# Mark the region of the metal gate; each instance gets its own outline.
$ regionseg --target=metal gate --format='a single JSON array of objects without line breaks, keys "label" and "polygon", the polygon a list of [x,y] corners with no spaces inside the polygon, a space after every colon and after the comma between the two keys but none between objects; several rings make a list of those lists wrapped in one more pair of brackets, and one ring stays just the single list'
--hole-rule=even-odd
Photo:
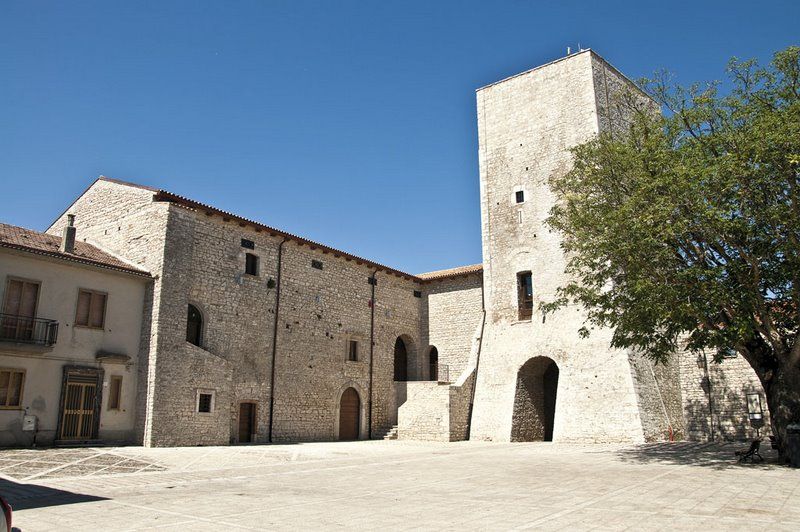
[{"label": "metal gate", "polygon": [[60,427],[60,433],[59,438],[63,440],[89,440],[97,438],[97,428],[99,423],[100,397],[98,390],[102,375],[99,370],[92,368],[71,369],[65,368],[62,396]]}]

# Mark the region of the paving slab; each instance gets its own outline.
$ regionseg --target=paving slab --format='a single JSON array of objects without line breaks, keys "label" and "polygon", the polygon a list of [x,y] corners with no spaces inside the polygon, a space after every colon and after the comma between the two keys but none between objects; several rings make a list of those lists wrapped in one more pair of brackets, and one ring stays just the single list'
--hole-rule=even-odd
[{"label": "paving slab", "polygon": [[15,507],[15,523],[22,531],[85,529],[143,530],[381,529],[400,530],[460,529],[477,530],[652,530],[670,527],[693,530],[800,529],[800,471],[779,465],[769,453],[765,464],[740,465],[732,458],[736,445],[661,444],[630,446],[535,443],[498,444],[485,442],[433,443],[394,441],[374,441],[261,446],[152,449],[136,447],[72,450],[0,451],[0,489]]}]

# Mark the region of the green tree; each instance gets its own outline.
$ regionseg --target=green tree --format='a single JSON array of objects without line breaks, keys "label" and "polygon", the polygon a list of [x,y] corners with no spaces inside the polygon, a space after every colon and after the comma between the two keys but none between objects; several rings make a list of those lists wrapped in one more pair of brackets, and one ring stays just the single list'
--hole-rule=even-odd
[{"label": "green tree", "polygon": [[575,167],[568,173],[551,179],[550,186],[558,198],[547,223],[562,233],[571,281],[560,288],[556,300],[543,306],[548,311],[569,304],[581,304],[589,315],[583,334],[595,325],[613,328],[613,346],[639,349],[657,362],[664,362],[687,346],[690,351],[712,351],[718,361],[727,350],[734,349],[753,367],[765,390],[774,432],[784,452],[786,425],[800,420],[800,332],[797,309],[800,301],[800,46],[777,52],[767,68],[753,61],[730,60],[728,71],[732,88],[722,95],[717,83],[680,88],[663,75],[639,84],[662,107],[663,115],[632,94],[620,96],[617,111],[627,118],[624,133],[616,128],[574,149]]}]

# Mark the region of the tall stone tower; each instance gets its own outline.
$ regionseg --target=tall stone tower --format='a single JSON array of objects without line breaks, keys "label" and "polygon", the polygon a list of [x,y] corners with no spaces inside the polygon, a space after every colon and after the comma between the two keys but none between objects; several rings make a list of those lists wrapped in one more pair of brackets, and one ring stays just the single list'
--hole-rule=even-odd
[{"label": "tall stone tower", "polygon": [[631,82],[594,52],[585,50],[477,90],[483,257],[486,319],[473,411],[471,438],[505,441],[555,440],[560,441],[607,441],[638,442],[667,436],[669,421],[667,402],[680,419],[680,397],[665,400],[648,363],[627,352],[610,348],[610,330],[596,330],[585,340],[577,334],[585,319],[580,309],[570,308],[544,316],[538,307],[541,302],[552,301],[564,278],[565,257],[560,247],[560,236],[543,223],[555,199],[548,186],[549,177],[567,172],[571,166],[571,148],[608,129],[624,125],[624,116],[615,110],[615,97],[623,91],[637,91]]}]

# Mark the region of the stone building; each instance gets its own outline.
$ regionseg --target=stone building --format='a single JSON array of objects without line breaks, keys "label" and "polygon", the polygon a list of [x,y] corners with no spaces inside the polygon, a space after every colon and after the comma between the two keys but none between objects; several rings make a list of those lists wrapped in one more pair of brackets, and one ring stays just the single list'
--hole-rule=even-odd
[{"label": "stone building", "polygon": [[609,348],[610,331],[597,330],[587,339],[577,335],[584,317],[577,307],[543,316],[538,303],[550,300],[565,274],[559,237],[543,224],[554,199],[546,184],[549,176],[570,169],[570,148],[602,132],[624,127],[626,117],[613,102],[623,91],[652,104],[629,80],[588,49],[477,90],[483,257],[483,264],[414,276],[170,192],[100,177],[47,230],[58,235],[73,214],[82,239],[152,275],[144,295],[137,381],[136,440],[154,446],[371,438],[388,436],[449,441],[466,439],[637,442],[686,437],[704,438],[725,419],[732,437],[750,434],[740,392],[763,394],[747,368],[725,372],[727,386],[708,387],[698,364],[681,362],[657,367],[638,354]]},{"label": "stone building", "polygon": [[75,239],[74,227],[66,228],[63,238],[0,223],[0,299],[2,306],[0,317],[0,446],[41,444],[81,441],[134,442],[135,408],[139,346],[144,296],[151,279],[148,273],[87,243]]}]

